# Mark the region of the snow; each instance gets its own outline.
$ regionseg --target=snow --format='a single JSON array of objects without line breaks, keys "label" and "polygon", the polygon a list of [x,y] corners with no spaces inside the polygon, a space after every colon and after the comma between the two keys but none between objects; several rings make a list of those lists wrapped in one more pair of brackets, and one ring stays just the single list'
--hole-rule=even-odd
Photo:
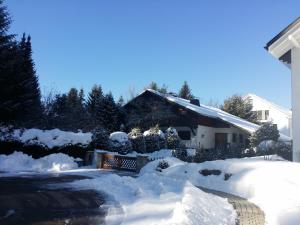
[{"label": "snow", "polygon": [[[200,164],[190,163],[186,163],[174,158],[170,158],[164,159],[169,163],[170,167],[162,171],[166,177],[173,178],[179,180],[187,180],[196,185],[229,193],[243,197],[256,204],[265,212],[266,216],[267,224],[274,225],[300,224],[300,164],[286,161],[283,160],[279,157],[272,156],[272,160],[264,160],[263,157],[258,157],[239,159],[220,160],[201,163]],[[199,172],[204,169],[214,169],[223,171],[221,175],[202,176]],[[148,164],[141,170],[141,174],[148,173],[155,170],[157,163],[155,161]],[[224,179],[225,173],[233,175],[226,182]]]},{"label": "snow", "polygon": [[193,225],[200,224],[205,225],[218,224],[222,225],[229,224],[235,224],[236,214],[232,206],[225,199],[206,193],[195,187],[188,180],[179,180],[166,176],[162,173],[155,171],[148,171],[136,178],[128,177],[124,176],[122,177],[115,174],[104,174],[93,179],[81,180],[70,183],[70,187],[81,189],[94,189],[102,192],[106,192],[110,197],[112,201],[118,201],[121,205],[121,214],[119,209],[110,208],[109,212],[106,218],[106,224],[112,224],[133,225],[144,224],[185,225]]},{"label": "snow", "polygon": [[196,149],[187,149],[186,152],[187,150],[187,155],[190,156],[195,156],[196,154]]},{"label": "snow", "polygon": [[[168,100],[168,101],[176,103],[186,108],[202,115],[204,115],[213,118],[218,118],[235,126],[251,133],[255,132],[260,126],[256,124],[250,122],[228,113],[217,108],[211,106],[207,106],[201,103],[201,105],[199,106],[190,103],[190,101],[182,98],[176,97],[170,94],[164,94],[154,90],[150,89],[146,89],[143,93],[146,91],[148,91],[160,96]],[[291,138],[285,135],[281,134],[280,135],[280,140],[285,141],[289,141],[292,139]]]},{"label": "snow", "polygon": [[[145,131],[144,130],[143,136],[147,136],[151,135],[151,130],[150,129]],[[162,138],[165,138],[165,134],[160,130],[159,129],[157,134]]]},{"label": "snow", "polygon": [[33,159],[32,157],[21,152],[16,151],[9,155],[0,155],[0,171],[5,172],[25,172],[23,171],[30,172],[58,172],[67,170],[76,169],[78,166],[74,158],[73,158],[61,153],[53,154],[37,159]]},{"label": "snow", "polygon": [[59,147],[70,144],[74,145],[79,144],[84,146],[88,145],[91,141],[92,133],[90,133],[76,132],[78,133],[62,131],[58,129],[46,130],[34,129],[16,129],[11,132],[6,128],[1,127],[0,130],[1,135],[0,140],[14,140],[29,144],[35,144],[47,146],[48,148]]},{"label": "snow", "polygon": [[109,140],[120,142],[118,143],[123,143],[128,141],[129,140],[128,135],[124,132],[123,132],[117,131],[119,132],[115,132],[111,133],[109,138],[111,139]]}]

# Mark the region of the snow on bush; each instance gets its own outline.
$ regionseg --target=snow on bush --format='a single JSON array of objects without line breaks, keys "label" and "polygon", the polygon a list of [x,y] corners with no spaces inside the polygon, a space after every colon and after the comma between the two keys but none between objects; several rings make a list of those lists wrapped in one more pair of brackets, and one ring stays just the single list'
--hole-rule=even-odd
[{"label": "snow on bush", "polygon": [[272,140],[265,140],[263,141],[257,146],[257,150],[261,152],[266,153],[272,151],[274,152],[276,148],[276,143],[278,143]]},{"label": "snow on bush", "polygon": [[[236,213],[231,205],[225,199],[206,193],[195,187],[189,182],[185,180],[177,180],[164,175],[164,173],[150,171],[136,178],[114,175],[116,174],[104,174],[100,177],[94,179],[80,180],[71,183],[69,186],[81,189],[93,189],[106,192],[116,201],[120,203],[122,208],[122,213],[115,213],[119,211],[111,206],[106,217],[106,224],[140,225],[141,224],[150,225],[154,224],[173,225],[199,225],[197,224],[206,225],[218,224],[223,225],[235,225]],[[155,161],[157,167],[158,161]]]},{"label": "snow on bush", "polygon": [[127,134],[124,132],[123,132],[117,131],[119,132],[114,132],[110,134],[109,141],[109,150],[116,152],[117,152],[120,154],[127,154],[132,151],[132,146]]},{"label": "snow on bush", "polygon": [[166,132],[166,140],[167,148],[171,149],[175,149],[179,147],[180,141],[178,134],[175,128],[170,127],[166,130],[165,134]]},{"label": "snow on bush", "polygon": [[148,130],[143,133],[145,140],[146,147],[146,151],[149,153],[156,151],[157,151],[166,147],[165,144],[165,136],[163,132],[159,129],[158,125],[154,126],[156,127],[152,127]]},{"label": "snow on bush", "polygon": [[21,152],[16,152],[9,155],[0,155],[0,171],[9,172],[18,172],[22,171],[39,172],[56,172],[68,170],[77,168],[78,166],[74,158],[61,153],[53,154],[37,159],[33,159],[32,157]]},{"label": "snow on bush", "polygon": [[132,150],[137,152],[140,153],[145,153],[146,151],[146,147],[144,137],[140,129],[141,128],[133,128],[129,134],[128,132],[128,136],[132,144]]},{"label": "snow on bush", "polygon": [[[277,225],[300,224],[300,191],[300,164],[280,160],[280,157],[273,156],[273,161],[267,161],[260,157],[211,161],[197,164],[193,163],[186,163],[171,157],[164,160],[168,162],[169,167],[161,171],[162,176],[179,180],[190,181],[192,184],[229,193],[243,197],[255,203],[265,212],[266,216],[267,224]],[[154,161],[149,163],[141,170],[140,174],[155,172],[159,161]],[[223,172],[219,176],[202,176],[198,171],[207,170],[219,170]],[[225,179],[227,175],[231,178]]]},{"label": "snow on bush", "polygon": [[58,129],[46,130],[34,129],[10,129],[3,127],[0,130],[0,140],[5,141],[19,141],[26,144],[31,145],[40,145],[45,146],[48,148],[59,147],[67,145],[78,145],[87,146],[91,141],[92,134],[90,133],[76,132],[78,133],[62,131]]}]

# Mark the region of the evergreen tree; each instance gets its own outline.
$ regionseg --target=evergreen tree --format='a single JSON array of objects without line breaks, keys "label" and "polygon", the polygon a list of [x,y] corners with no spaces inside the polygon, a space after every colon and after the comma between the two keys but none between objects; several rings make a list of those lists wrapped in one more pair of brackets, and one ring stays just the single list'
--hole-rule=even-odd
[{"label": "evergreen tree", "polygon": [[32,57],[31,37],[29,36],[26,37],[24,33],[19,46],[22,55],[21,68],[21,72],[22,76],[20,81],[21,85],[21,93],[18,97],[22,104],[24,116],[25,121],[31,120],[30,126],[36,124],[35,120],[37,120],[42,115],[41,97],[38,80],[38,78],[36,74],[35,67]]},{"label": "evergreen tree", "polygon": [[102,109],[104,98],[102,89],[100,85],[94,85],[91,91],[88,96],[88,99],[86,105],[86,109],[88,113],[88,117],[87,126],[88,127],[91,129],[102,125],[102,123],[101,119],[102,115],[100,112]]},{"label": "evergreen tree", "polygon": [[118,106],[121,107],[124,105],[124,99],[122,95],[121,95],[117,103]]},{"label": "evergreen tree", "polygon": [[49,126],[52,128],[59,128],[65,130],[70,130],[77,131],[77,129],[84,129],[86,124],[87,118],[85,108],[83,104],[84,98],[84,93],[82,89],[78,94],[78,90],[75,88],[71,88],[67,94],[57,95],[50,108],[50,112],[48,114],[49,120],[51,121]]},{"label": "evergreen tree", "polygon": [[184,83],[181,88],[178,95],[179,95],[180,98],[183,98],[189,100],[193,99],[194,97],[188,84],[185,80]]},{"label": "evergreen tree", "polygon": [[8,7],[4,6],[3,0],[0,0],[0,49],[3,50],[5,50],[1,48],[8,47],[10,47],[13,43],[14,45],[14,39],[15,35],[13,34],[7,34],[8,31],[10,27],[11,21],[11,19],[7,10],[7,8]]},{"label": "evergreen tree", "polygon": [[158,87],[157,83],[152,81],[149,85],[148,88],[153,90],[158,91]]},{"label": "evergreen tree", "polygon": [[79,92],[79,100],[81,105],[84,106],[85,102],[84,96],[85,98],[85,96],[83,88],[81,88]]},{"label": "evergreen tree", "polygon": [[164,83],[159,89],[158,87],[158,91],[163,94],[167,94],[168,90],[168,88]]},{"label": "evergreen tree", "polygon": [[1,122],[12,123],[16,125],[29,126],[36,126],[38,121],[41,117],[42,111],[38,81],[34,67],[32,58],[31,39],[29,35],[26,39],[25,34],[24,34],[19,44],[16,42],[13,35],[6,34],[10,24],[10,19],[5,6],[3,6],[3,1],[0,0],[0,106]]},{"label": "evergreen tree", "polygon": [[258,146],[261,142],[266,141],[272,141],[277,142],[280,136],[279,132],[277,128],[277,127],[278,126],[268,122],[266,123],[265,123],[257,130],[250,136],[250,146],[253,148]]},{"label": "evergreen tree", "polygon": [[87,109],[91,116],[93,117],[97,116],[95,115],[98,108],[102,106],[103,98],[104,98],[102,89],[100,85],[94,85],[91,91],[88,96],[87,104]]},{"label": "evergreen tree", "polygon": [[11,24],[11,20],[6,8],[3,3],[3,0],[0,0],[0,122],[11,122],[15,117],[13,108],[16,104],[14,96],[15,80],[16,71],[15,70],[17,63],[16,56],[18,52],[17,49],[17,45],[14,39],[15,35],[11,35],[7,33]]},{"label": "evergreen tree", "polygon": [[250,122],[257,123],[257,117],[256,113],[252,111],[252,105],[248,100],[244,100],[242,96],[238,95],[234,95],[224,100],[224,103],[221,107],[222,110],[227,112],[233,115],[237,116]]},{"label": "evergreen tree", "polygon": [[119,130],[120,126],[119,121],[119,111],[117,106],[114,100],[111,92],[107,94],[104,96],[103,101],[102,107],[97,110],[96,114],[99,119],[100,119],[101,123],[102,126],[106,128],[109,132],[111,132]]},{"label": "evergreen tree", "polygon": [[69,113],[68,100],[68,96],[65,94],[61,94],[63,95],[57,94],[59,95],[56,95],[51,107],[50,108],[48,113],[49,127],[54,128],[66,129],[70,129],[69,124]]}]

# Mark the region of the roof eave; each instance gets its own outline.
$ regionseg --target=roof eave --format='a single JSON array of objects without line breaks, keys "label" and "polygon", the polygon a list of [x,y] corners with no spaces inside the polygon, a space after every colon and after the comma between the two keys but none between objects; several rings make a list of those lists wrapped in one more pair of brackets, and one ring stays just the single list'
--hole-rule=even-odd
[{"label": "roof eave", "polygon": [[[300,47],[300,17],[299,17],[271,40],[272,41],[269,41],[265,47],[265,49],[269,52],[276,58],[282,61],[282,57],[289,52],[292,48],[296,47]],[[286,62],[284,63],[290,64],[290,62]]]}]

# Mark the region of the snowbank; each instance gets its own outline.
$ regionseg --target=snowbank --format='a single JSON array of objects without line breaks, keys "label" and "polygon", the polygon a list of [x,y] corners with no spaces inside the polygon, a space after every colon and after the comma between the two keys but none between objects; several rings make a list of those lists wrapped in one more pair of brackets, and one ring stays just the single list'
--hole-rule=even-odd
[{"label": "snowbank", "polygon": [[109,139],[113,141],[116,141],[120,143],[127,142],[129,140],[128,135],[124,132],[123,132],[117,131],[119,132],[115,132],[111,133]]},{"label": "snowbank", "polygon": [[88,145],[91,141],[92,133],[88,133],[76,132],[78,133],[62,131],[58,129],[47,130],[33,129],[17,129],[10,131],[6,128],[0,128],[0,133],[1,135],[0,140],[13,140],[28,144],[34,144],[46,146],[49,148],[58,147],[64,146],[69,144],[74,145],[78,144],[84,146]]},{"label": "snowbank", "polygon": [[[186,163],[174,158],[167,158],[170,167],[162,171],[166,177],[182,180],[189,180],[192,184],[226,192],[246,198],[258,205],[266,214],[267,224],[276,225],[281,225],[300,224],[300,164],[286,161],[279,161],[280,157],[273,157],[273,161],[267,161],[260,157],[235,159],[212,161],[198,164],[192,163]],[[142,169],[141,174],[148,173],[155,170],[158,162],[155,161],[148,164]],[[223,172],[219,175],[202,176],[199,172],[204,169],[215,170],[220,170]],[[224,180],[225,174],[232,174],[228,180]]]},{"label": "snowbank", "polygon": [[0,155],[0,171],[7,172],[56,172],[68,170],[77,168],[78,166],[74,158],[73,158],[61,153],[56,154],[52,154],[38,159],[33,159],[32,157],[25,154],[21,152],[15,152],[10,155]]},{"label": "snowbank", "polygon": [[208,194],[193,186],[190,182],[183,180],[179,180],[168,177],[158,172],[149,171],[149,173],[145,173],[137,178],[127,177],[123,177],[113,174],[105,174],[100,177],[93,179],[76,181],[70,184],[71,187],[82,189],[93,189],[105,192],[110,195],[121,204],[123,214],[116,209],[111,208],[106,219],[106,224],[138,225],[144,224],[185,225],[208,225],[217,224],[221,225],[230,224],[235,224],[236,213],[231,205],[224,199]]}]

